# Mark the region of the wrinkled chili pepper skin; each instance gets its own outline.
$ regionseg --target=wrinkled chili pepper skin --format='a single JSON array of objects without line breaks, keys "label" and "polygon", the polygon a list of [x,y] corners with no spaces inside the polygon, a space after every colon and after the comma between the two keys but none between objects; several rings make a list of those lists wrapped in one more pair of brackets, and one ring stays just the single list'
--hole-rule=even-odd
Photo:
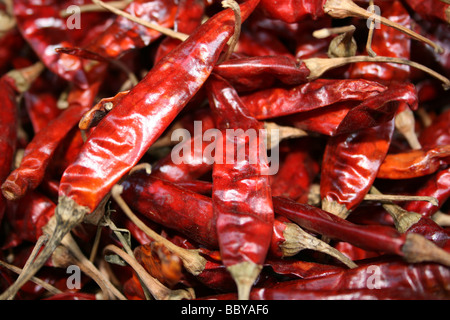
[{"label": "wrinkled chili pepper skin", "polygon": [[293,23],[298,22],[307,17],[311,17],[314,19],[324,15],[323,7],[326,1],[325,0],[313,1],[306,0],[284,1],[262,0],[260,6],[267,16],[271,18],[281,20],[287,23]]},{"label": "wrinkled chili pepper skin", "polygon": [[[159,32],[143,26],[131,21],[121,16],[117,16],[112,18],[114,20],[102,33],[99,37],[87,45],[85,49],[96,53],[107,58],[115,58],[119,57],[126,52],[133,49],[144,47],[161,36]],[[161,0],[155,1],[140,0],[133,1],[123,10],[128,13],[143,19],[151,23],[156,23],[164,27],[172,28],[174,21],[177,7],[174,0]]]},{"label": "wrinkled chili pepper skin", "polygon": [[[11,170],[16,147],[17,135],[17,121],[18,113],[17,115],[16,93],[15,86],[10,78],[6,75],[0,78],[0,95],[2,99],[0,122],[0,153],[2,156],[0,162],[0,182],[3,182],[9,174]],[[6,199],[0,194],[0,222],[2,219],[6,205]]]},{"label": "wrinkled chili pepper skin", "polygon": [[433,173],[449,163],[450,158],[450,145],[443,145],[432,148],[408,151],[401,153],[387,155],[380,167],[376,177],[386,179],[407,179],[419,177]]},{"label": "wrinkled chili pepper skin", "polygon": [[383,226],[371,225],[369,226],[357,225],[350,222],[321,209],[305,204],[298,203],[286,198],[278,197],[273,197],[274,209],[276,213],[281,215],[296,223],[304,229],[324,235],[330,238],[348,242],[363,249],[371,251],[381,251],[402,256],[403,255],[401,249],[405,240],[405,236],[397,232],[394,228]]},{"label": "wrinkled chili pepper skin", "polygon": [[423,148],[431,148],[440,145],[446,145],[450,144],[450,125],[449,127],[450,119],[450,110],[447,110],[434,119],[433,123],[429,126],[422,130],[418,138],[420,143]]},{"label": "wrinkled chili pepper skin", "polygon": [[431,217],[434,213],[438,211],[441,206],[449,199],[450,195],[450,169],[448,168],[435,173],[419,190],[414,194],[420,196],[428,196],[433,197],[437,199],[439,203],[438,207],[426,201],[410,201],[404,205],[404,209],[409,211],[418,213],[426,217]]},{"label": "wrinkled chili pepper skin", "polygon": [[12,200],[17,199],[24,196],[28,190],[33,190],[40,184],[44,177],[48,165],[57,148],[61,142],[78,122],[82,116],[92,105],[103,79],[103,75],[106,65],[98,65],[90,75],[91,86],[86,90],[76,87],[72,91],[68,98],[69,107],[65,110],[49,123],[45,129],[39,131],[25,149],[24,156],[19,167],[10,174],[7,179],[2,185],[2,191],[5,196]]},{"label": "wrinkled chili pepper skin", "polygon": [[380,126],[364,129],[354,133],[338,135],[329,139],[324,154],[322,162],[320,188],[321,199],[326,199],[330,202],[336,202],[345,206],[347,210],[351,210],[360,204],[364,197],[368,192],[374,181],[379,168],[386,156],[388,152],[394,131],[394,119]]},{"label": "wrinkled chili pepper skin", "polygon": [[[228,267],[247,261],[251,262],[257,265],[262,265],[269,249],[272,236],[273,222],[274,218],[268,173],[268,165],[264,138],[259,131],[264,125],[246,114],[245,108],[236,91],[227,81],[220,77],[212,75],[207,84],[210,105],[216,117],[216,123],[221,132],[216,141],[216,152],[215,161],[213,165],[213,190],[212,197],[213,209],[217,219],[216,224],[220,250],[223,263]],[[230,136],[225,129],[255,130],[257,136],[252,146],[248,141],[250,138],[244,135]],[[249,153],[258,155],[255,164],[251,162]],[[238,155],[243,152],[245,153],[242,159]],[[222,155],[217,151],[221,147]]]},{"label": "wrinkled chili pepper skin", "polygon": [[[61,180],[60,187],[60,196],[65,196],[71,198],[80,206],[86,207],[88,211],[93,211],[113,185],[137,163],[150,146],[162,133],[181,110],[200,88],[208,77],[224,46],[233,33],[234,29],[233,13],[230,9],[219,13],[197,29],[193,35],[160,61],[146,76],[139,84],[135,86],[107,116],[102,120],[89,137],[75,162],[67,168]],[[248,1],[243,4],[241,9],[244,20],[251,12],[259,1]]]},{"label": "wrinkled chili pepper skin", "polygon": [[296,113],[309,111],[332,105],[340,102],[349,101],[362,101],[367,98],[374,96],[387,89],[386,87],[376,82],[363,80],[341,79],[343,80],[318,79],[308,83],[290,88],[277,87],[259,91],[242,96],[242,99],[250,113],[260,120],[288,115]]},{"label": "wrinkled chili pepper skin", "polygon": [[[342,271],[314,279],[302,279],[287,281],[265,288],[253,288],[249,299],[256,300],[294,300],[303,299],[310,300],[331,299],[348,300],[353,299],[362,300],[367,299],[374,300],[417,300],[448,300],[450,296],[448,288],[449,269],[437,264],[418,264],[413,266],[397,261],[377,261],[370,261],[357,268]],[[374,275],[370,268],[378,270],[380,277],[378,282],[371,281],[369,277]],[[223,299],[237,299],[235,294],[223,294],[212,298]]]}]

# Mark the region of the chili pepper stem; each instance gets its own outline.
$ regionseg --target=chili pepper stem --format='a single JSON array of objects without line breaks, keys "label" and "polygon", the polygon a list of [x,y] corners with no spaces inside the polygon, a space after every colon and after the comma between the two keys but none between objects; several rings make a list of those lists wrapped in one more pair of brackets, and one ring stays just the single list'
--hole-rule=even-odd
[{"label": "chili pepper stem", "polygon": [[441,248],[437,246],[432,242],[428,240],[424,237],[418,234],[414,233],[407,234],[405,243],[402,248],[402,251],[406,260],[411,263],[432,262],[439,263],[448,267],[450,267],[450,253]]},{"label": "chili pepper stem", "polygon": [[71,199],[63,196],[59,199],[59,203],[55,210],[55,215],[51,218],[56,220],[48,223],[50,227],[54,224],[54,229],[51,234],[50,238],[41,252],[34,261],[30,264],[29,268],[24,269],[20,277],[0,296],[0,300],[13,299],[16,294],[20,289],[29,279],[35,275],[51,256],[52,254],[61,242],[66,234],[70,232],[73,228],[81,222],[88,211],[87,208],[79,206]]},{"label": "chili pepper stem", "polygon": [[114,245],[109,245],[104,248],[105,253],[109,251],[117,255],[130,265],[136,273],[137,273],[151,293],[154,298],[158,300],[172,300],[191,299],[196,298],[194,292],[191,287],[186,290],[181,289],[177,290],[171,290],[166,287],[162,284],[156,279],[150,276],[146,270],[134,259],[129,255],[121,249]]},{"label": "chili pepper stem", "polygon": [[446,91],[450,88],[450,80],[442,75],[427,67],[418,63],[405,59],[390,57],[379,56],[375,57],[363,56],[352,56],[354,57],[332,58],[313,58],[302,60],[310,71],[309,80],[313,80],[317,79],[329,70],[340,67],[347,64],[353,63],[364,62],[387,63],[394,63],[407,65],[418,69],[425,72],[443,82],[443,86]]},{"label": "chili pepper stem", "polygon": [[175,245],[152,230],[143,223],[132,211],[120,195],[122,193],[123,187],[120,185],[115,185],[112,189],[111,194],[114,199],[118,204],[130,220],[139,228],[150,237],[159,242],[163,243],[169,250],[178,255],[183,262],[183,264],[187,271],[194,275],[200,274],[204,269],[206,264],[206,260],[201,256],[197,250],[187,250],[182,248]]},{"label": "chili pepper stem", "polygon": [[233,10],[235,18],[235,27],[233,36],[230,38],[229,43],[228,41],[229,46],[226,53],[224,55],[219,61],[219,63],[228,60],[235,49],[240,37],[242,20],[241,17],[241,13],[239,5],[236,1],[232,0],[223,0],[221,5],[225,8],[230,8]]},{"label": "chili pepper stem", "polygon": [[183,41],[187,39],[188,35],[183,34],[179,32],[173,31],[172,29],[166,28],[154,23],[149,23],[149,22],[134,16],[113,6],[110,6],[109,4],[99,0],[91,0],[96,4],[116,14],[124,17],[132,21],[159,32],[167,36]]},{"label": "chili pepper stem", "polygon": [[443,48],[429,39],[399,24],[389,20],[372,12],[370,12],[360,7],[350,0],[327,0],[324,6],[324,11],[329,15],[335,18],[341,19],[349,17],[355,17],[374,20],[379,22],[387,26],[391,27],[400,31],[406,34],[412,38],[423,42],[429,45],[434,48],[437,53],[444,53]]},{"label": "chili pepper stem", "polygon": [[450,215],[448,214],[446,214],[441,211],[438,211],[431,216],[432,220],[442,227],[450,227]]},{"label": "chili pepper stem", "polygon": [[30,86],[33,82],[41,73],[45,68],[44,64],[42,62],[38,62],[25,68],[14,70],[8,72],[8,76],[14,80],[17,92],[24,92],[28,90]]},{"label": "chili pepper stem", "polygon": [[329,255],[335,258],[343,263],[350,268],[358,267],[353,261],[336,249],[332,247],[323,241],[320,240],[301,229],[298,225],[291,223],[287,223],[287,226],[283,233],[283,235],[286,240],[280,247],[281,247],[284,257],[294,256],[299,252],[304,249],[309,249],[321,252]]},{"label": "chili pepper stem", "polygon": [[338,203],[338,202],[330,200],[326,198],[322,198],[322,210],[326,211],[335,215],[343,219],[346,219],[350,213],[350,211],[345,207],[347,206]]},{"label": "chili pepper stem", "polygon": [[408,142],[412,149],[416,149],[417,150],[422,148],[422,147],[415,131],[415,122],[414,115],[411,109],[406,108],[395,116],[395,125],[397,129],[405,138]]},{"label": "chili pepper stem", "polygon": [[237,286],[238,292],[238,300],[249,300],[250,292],[253,285],[259,275],[263,265],[258,265],[252,262],[248,261],[244,261],[227,267],[228,272],[229,271]]},{"label": "chili pepper stem", "polygon": [[[62,292],[57,288],[46,282],[38,278],[33,276],[30,280],[36,284],[42,287],[52,294],[58,294]],[[0,266],[1,266],[10,270],[15,273],[20,275],[23,269],[17,267],[0,260]]]},{"label": "chili pepper stem", "polygon": [[[372,19],[370,22],[369,30],[367,39],[366,44],[366,50],[369,56],[374,57],[376,56],[376,54],[373,50],[372,47],[372,43],[375,27],[375,21]],[[370,0],[369,3],[369,7],[372,8],[372,15],[374,12],[374,0]]]}]

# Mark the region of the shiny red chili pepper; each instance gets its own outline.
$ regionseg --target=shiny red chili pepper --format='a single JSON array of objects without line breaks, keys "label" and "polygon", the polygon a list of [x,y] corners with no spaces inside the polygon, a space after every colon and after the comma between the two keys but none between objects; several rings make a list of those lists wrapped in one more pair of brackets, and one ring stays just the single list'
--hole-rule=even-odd
[{"label": "shiny red chili pepper", "polygon": [[331,106],[340,102],[363,101],[385,91],[386,87],[376,82],[363,80],[339,79],[340,80],[322,79],[318,79],[311,82],[290,88],[275,87],[241,96],[244,102],[246,107],[252,115],[259,119],[269,119]]},{"label": "shiny red chili pepper", "polygon": [[379,126],[365,129],[352,133],[338,135],[329,139],[323,156],[321,171],[320,190],[320,194],[322,201],[322,209],[336,214],[345,219],[349,213],[360,204],[372,185],[376,177],[379,169],[388,152],[394,131],[394,119]]},{"label": "shiny red chili pepper", "polygon": [[432,203],[424,201],[410,201],[403,206],[405,210],[418,213],[426,217],[430,217],[440,209],[445,203],[449,199],[450,195],[450,169],[447,168],[440,171],[435,174],[429,179],[421,186],[420,186],[415,195],[420,196],[428,196],[436,198],[440,204],[437,206],[432,204]]},{"label": "shiny red chili pepper", "polygon": [[[274,218],[268,173],[268,164],[265,145],[265,136],[261,137],[262,124],[247,114],[245,108],[236,91],[227,81],[213,74],[207,84],[210,105],[216,118],[216,124],[221,133],[216,138],[216,151],[213,167],[213,187],[212,200],[222,261],[230,272],[238,287],[239,297],[245,297],[259,274],[270,246]],[[227,129],[253,131],[256,135],[253,142],[249,142],[252,138],[241,133],[231,135]],[[256,160],[252,162],[251,155],[256,155]]]},{"label": "shiny red chili pepper", "polygon": [[319,17],[324,15],[323,6],[327,0],[316,1],[300,0],[284,2],[284,3],[268,0],[262,0],[260,6],[263,11],[271,18],[281,20],[288,23],[294,23],[299,21],[309,16],[316,20]]},{"label": "shiny red chili pepper", "polygon": [[393,154],[388,154],[381,165],[377,174],[377,178],[388,179],[407,179],[414,178],[434,173],[442,167],[448,165],[450,158],[450,145],[441,145],[433,148],[430,148],[418,150],[414,150]]},{"label": "shiny red chili pepper", "polygon": [[[98,54],[106,58],[116,58],[130,50],[144,47],[161,37],[161,33],[131,21],[124,17],[120,16],[114,16],[107,27],[103,29],[99,37],[82,47],[87,50]],[[169,28],[173,27],[177,6],[174,0],[160,0],[154,1],[140,0],[130,2],[124,10],[126,12],[151,23],[155,23],[161,26]]]},{"label": "shiny red chili pepper", "polygon": [[447,110],[438,115],[429,126],[422,130],[418,138],[423,148],[429,148],[434,147],[440,145],[446,145],[450,144],[450,125],[449,127],[450,119],[450,110]]},{"label": "shiny red chili pepper", "polygon": [[7,179],[2,185],[2,191],[4,196],[11,200],[16,200],[24,196],[28,190],[33,190],[38,186],[44,177],[48,165],[57,148],[73,127],[77,124],[81,117],[91,106],[102,82],[106,65],[98,64],[89,74],[91,86],[86,90],[76,87],[71,92],[68,97],[69,107],[47,125],[46,128],[39,131],[25,149],[24,156],[19,167],[10,174]]},{"label": "shiny red chili pepper", "polygon": [[[152,144],[163,132],[181,110],[200,88],[207,79],[227,42],[234,32],[234,12],[229,9],[216,14],[194,32],[189,38],[163,58],[146,76],[98,125],[90,135],[76,159],[65,171],[60,181],[59,200],[55,213],[56,227],[51,238],[29,269],[25,271],[25,275],[5,292],[1,296],[15,295],[16,290],[38,270],[56,248],[66,233],[83,220],[86,214],[93,212],[116,182],[136,164]],[[245,21],[258,3],[258,0],[250,0],[241,5],[242,20]]]}]

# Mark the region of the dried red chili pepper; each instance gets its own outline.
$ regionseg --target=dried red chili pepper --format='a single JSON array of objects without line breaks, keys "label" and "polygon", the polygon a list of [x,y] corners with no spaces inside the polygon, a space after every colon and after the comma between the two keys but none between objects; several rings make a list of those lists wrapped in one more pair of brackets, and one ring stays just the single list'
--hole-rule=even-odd
[{"label": "dried red chili pepper", "polygon": [[[24,281],[39,269],[67,232],[82,220],[85,215],[93,211],[116,182],[137,163],[148,148],[162,133],[189,100],[196,93],[206,80],[226,43],[234,33],[233,10],[224,10],[210,19],[193,33],[189,38],[158,63],[146,76],[99,124],[89,137],[75,162],[67,168],[60,182],[60,199],[55,214],[57,226],[50,240],[30,268],[24,271],[24,276],[6,291],[1,297],[13,295]],[[250,0],[241,5],[242,19],[245,20],[259,2]],[[130,116],[134,125],[130,125]],[[170,100],[165,96],[170,93]],[[106,159],[108,166],[103,165]]]},{"label": "dried red chili pepper", "polygon": [[267,119],[279,117],[301,112],[305,112],[333,105],[341,102],[360,101],[373,97],[387,89],[386,87],[376,82],[363,80],[338,79],[340,80],[318,79],[311,82],[290,88],[277,87],[259,91],[241,96],[246,107],[252,115],[259,119]]},{"label": "dried red chili pepper", "polygon": [[[146,46],[160,37],[161,33],[131,21],[124,17],[120,16],[115,16],[99,37],[87,44],[83,48],[106,58],[116,58],[130,50]],[[141,18],[150,23],[156,23],[161,26],[169,28],[173,27],[177,6],[174,0],[161,0],[155,1],[139,0],[130,2],[124,10],[126,12],[136,17]]]},{"label": "dried red chili pepper", "polygon": [[[397,30],[388,27],[384,25],[380,25],[373,34],[372,45],[373,50],[377,55],[397,58],[410,59],[410,46],[411,40]],[[358,79],[360,78],[377,81],[388,84],[393,81],[407,81],[410,77],[410,67],[405,65],[391,64],[377,64],[363,62],[354,64],[349,67],[350,77]],[[389,19],[406,27],[410,28],[411,18],[409,14],[400,1],[393,1],[388,3],[380,3],[379,7],[384,16]]]},{"label": "dried red chili pepper", "polygon": [[431,124],[427,127],[422,130],[418,138],[422,147],[427,148],[434,147],[440,145],[446,145],[450,144],[450,125],[449,127],[450,119],[450,110],[448,110],[443,112],[435,118]]},{"label": "dried red chili pepper", "polygon": [[[266,154],[265,137],[260,136],[263,125],[246,113],[245,108],[237,93],[226,80],[213,74],[207,84],[209,101],[216,119],[216,126],[222,133],[216,137],[216,151],[213,167],[213,187],[212,200],[213,210],[216,217],[216,226],[222,260],[235,281],[238,289],[240,299],[246,300],[252,285],[259,274],[270,246],[274,218],[268,173],[269,168]],[[255,141],[251,144],[248,140],[253,139],[243,134],[230,136],[226,129],[253,130],[258,136],[254,137]],[[251,155],[255,155],[257,159],[252,164]],[[238,156],[244,152],[243,159]]]},{"label": "dried red chili pepper", "polygon": [[448,164],[450,153],[450,145],[441,145],[433,148],[414,150],[393,154],[388,154],[381,165],[377,174],[377,178],[388,179],[408,179],[422,176],[433,173],[442,167]]},{"label": "dried red chili pepper", "polygon": [[[432,261],[441,263],[445,265],[449,265],[449,254],[420,235],[411,233],[407,235],[399,233],[393,228],[385,226],[373,225],[356,225],[350,222],[328,212],[306,204],[297,203],[289,199],[278,197],[273,197],[274,208],[276,213],[286,217],[307,230],[318,233],[330,238],[348,242],[363,249],[371,251],[377,251],[400,256],[409,262]],[[427,248],[421,246],[420,242]],[[437,255],[432,254],[433,250]]]},{"label": "dried red chili pepper", "polygon": [[[341,299],[345,300],[354,299],[378,299],[382,300],[393,299],[401,300],[408,299],[416,299],[433,300],[438,299],[447,300],[449,296],[447,285],[449,274],[448,268],[434,264],[420,264],[412,266],[403,262],[386,260],[378,262],[374,261],[354,269],[346,270],[314,279],[302,279],[287,281],[265,288],[253,288],[250,298],[254,300],[264,300],[333,299]],[[229,294],[210,297],[214,299],[236,299],[236,295]]]},{"label": "dried red chili pepper", "polygon": [[369,190],[377,176],[377,173],[388,152],[394,131],[394,121],[392,120],[378,126],[365,129],[353,133],[338,135],[329,139],[323,156],[321,171],[320,190],[320,194],[322,201],[322,209],[335,214],[345,219],[351,211],[359,205]]},{"label": "dried red chili pepper", "polygon": [[29,190],[35,189],[40,183],[44,177],[48,165],[57,148],[70,131],[79,121],[81,117],[91,106],[102,82],[106,65],[102,64],[97,64],[88,74],[91,86],[86,90],[76,87],[70,93],[68,99],[69,107],[49,123],[45,129],[39,131],[25,149],[24,156],[19,167],[10,174],[7,179],[2,185],[2,190],[3,194],[7,199],[16,200],[23,196]]},{"label": "dried red chili pepper", "polygon": [[411,212],[415,212],[420,214],[426,217],[430,217],[440,209],[450,197],[450,169],[445,169],[440,171],[435,174],[420,187],[415,194],[419,196],[430,196],[436,198],[440,204],[438,206],[431,204],[433,203],[422,201],[411,201],[404,205],[404,209]]}]

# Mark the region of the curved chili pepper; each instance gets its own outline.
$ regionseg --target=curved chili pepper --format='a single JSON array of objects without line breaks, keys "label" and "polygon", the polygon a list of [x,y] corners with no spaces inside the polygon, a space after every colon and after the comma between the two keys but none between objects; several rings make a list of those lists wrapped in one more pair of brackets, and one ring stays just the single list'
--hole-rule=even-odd
[{"label": "curved chili pepper", "polygon": [[403,206],[405,210],[418,213],[426,217],[431,217],[434,213],[438,211],[441,206],[449,199],[450,195],[450,169],[447,168],[436,173],[428,180],[419,189],[415,194],[421,196],[430,196],[436,198],[439,203],[438,207],[428,202],[422,201],[412,201],[408,202],[405,206]]},{"label": "curved chili pepper", "polygon": [[265,13],[271,18],[281,20],[288,23],[294,23],[306,18],[307,17],[312,17],[313,19],[317,19],[317,17],[324,15],[323,6],[326,0],[317,1],[299,0],[294,1],[290,1],[283,3],[276,2],[269,0],[262,0],[260,6]]},{"label": "curved chili pepper", "polygon": [[[66,169],[60,181],[59,201],[55,212],[56,228],[48,243],[29,269],[24,271],[25,275],[5,292],[1,296],[9,296],[15,293],[26,280],[36,272],[56,248],[67,232],[83,220],[86,214],[93,212],[115,183],[138,162],[149,147],[163,132],[175,117],[205,82],[225,45],[234,32],[234,13],[230,10],[224,10],[210,19],[200,27],[184,42],[158,63],[146,76],[99,124],[91,134],[81,150],[77,160]],[[251,0],[241,5],[242,17],[244,21],[259,2]]]},{"label": "curved chili pepper", "polygon": [[450,144],[450,125],[449,127],[450,119],[450,109],[442,113],[435,118],[431,124],[431,125],[422,130],[418,138],[423,148],[431,148],[440,145],[446,145]]},{"label": "curved chili pepper", "polygon": [[[82,42],[95,36],[94,28],[69,28],[65,18],[60,16],[60,11],[64,10],[74,2],[70,1],[56,2],[58,1],[34,1],[30,4],[29,1],[14,1],[14,15],[23,38],[27,41],[40,58],[43,63],[51,70],[62,78],[86,89],[88,77],[84,69],[85,63],[79,58],[71,55],[59,54],[53,49],[56,47],[69,47],[82,44]],[[95,14],[91,14],[85,19],[89,19],[91,26],[95,25],[99,19],[95,19]],[[83,4],[83,1],[75,3],[78,5]]]},{"label": "curved chili pepper", "polygon": [[106,65],[100,64],[89,73],[91,85],[87,91],[75,86],[68,97],[69,107],[49,123],[46,128],[38,132],[27,146],[25,150],[24,156],[19,167],[10,174],[7,179],[2,185],[2,191],[4,196],[11,200],[16,200],[24,196],[28,190],[33,190],[38,186],[44,177],[48,165],[57,148],[70,131],[79,121],[81,117],[91,106],[102,82]]},{"label": "curved chili pepper", "polygon": [[[378,299],[382,300],[393,299],[399,300],[412,299],[435,300],[439,299],[446,300],[450,297],[446,284],[450,275],[447,268],[434,264],[420,264],[412,266],[399,261],[387,261],[368,263],[355,269],[347,270],[324,276],[317,279],[301,279],[283,282],[269,287],[253,289],[250,298],[254,300],[292,300],[305,299],[309,300],[330,299],[336,300],[341,299],[345,300],[354,299]],[[212,299],[236,299],[236,295],[230,294],[211,296]]]},{"label": "curved chili pepper", "polygon": [[[115,16],[99,37],[87,44],[83,48],[98,54],[106,58],[116,58],[130,50],[146,46],[160,37],[161,33],[131,21],[124,17],[120,16]],[[177,8],[176,4],[174,0],[161,0],[155,1],[141,0],[137,0],[129,3],[123,11],[150,22],[169,28],[173,26]]]},{"label": "curved chili pepper", "polygon": [[416,262],[431,261],[438,262],[448,266],[450,262],[448,253],[424,238],[424,237],[414,233],[402,234],[391,227],[376,225],[356,225],[331,213],[306,204],[297,203],[289,199],[278,197],[273,197],[274,208],[276,213],[286,217],[307,230],[318,233],[330,238],[348,242],[365,250],[388,253],[403,257],[406,261],[416,263]]},{"label": "curved chili pepper", "polygon": [[[222,78],[213,74],[207,83],[210,105],[216,117],[216,124],[221,133],[216,139],[216,150],[215,161],[213,165],[213,189],[212,198],[213,210],[216,216],[217,233],[222,260],[236,282],[240,297],[245,300],[253,283],[259,274],[270,246],[274,216],[268,174],[268,165],[264,137],[260,136],[263,125],[246,113],[242,102],[233,87]],[[252,145],[248,140],[252,139],[244,135],[230,137],[226,129],[253,130],[258,136]],[[252,163],[246,148],[252,154],[257,154],[256,163]],[[244,159],[238,158],[241,152],[245,152]],[[217,151],[219,147],[222,154]]]},{"label": "curved chili pepper", "polygon": [[436,172],[443,165],[447,165],[450,154],[450,145],[441,145],[433,148],[407,151],[402,153],[388,154],[381,165],[377,174],[377,178],[392,179],[408,179],[422,176]]},{"label": "curved chili pepper", "polygon": [[363,80],[339,79],[340,80],[318,79],[311,82],[290,88],[277,87],[259,91],[242,96],[242,99],[249,112],[258,119],[266,119],[279,117],[312,110],[334,105],[341,102],[354,101],[363,101],[380,93],[386,90],[386,87],[376,82]]},{"label": "curved chili pepper", "polygon": [[320,187],[320,194],[322,201],[322,208],[327,211],[337,214],[342,218],[346,218],[350,211],[360,204],[364,197],[368,192],[376,177],[379,169],[388,152],[394,131],[394,121],[392,120],[379,126],[365,129],[349,134],[343,134],[332,137],[328,140],[322,161]]}]

